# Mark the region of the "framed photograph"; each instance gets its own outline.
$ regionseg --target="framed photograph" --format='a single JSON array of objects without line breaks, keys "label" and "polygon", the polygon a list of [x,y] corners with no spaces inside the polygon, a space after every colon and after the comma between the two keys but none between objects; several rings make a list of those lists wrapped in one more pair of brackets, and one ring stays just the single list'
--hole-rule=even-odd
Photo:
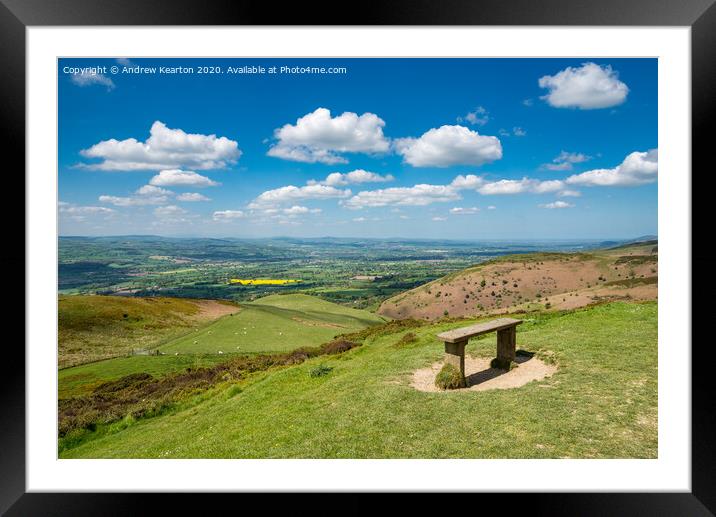
[{"label": "framed photograph", "polygon": [[140,492],[462,492],[503,499],[540,514],[666,513],[710,516],[715,506],[711,363],[693,334],[692,321],[707,304],[692,302],[692,262],[692,235],[709,235],[692,210],[709,186],[692,190],[692,171],[703,165],[712,119],[716,9],[711,2],[602,4],[504,2],[394,3],[364,5],[350,22],[313,14],[317,6],[273,13],[268,6],[154,2],[134,8],[109,2],[32,2],[2,1],[4,140],[25,171],[26,347],[9,351],[15,365],[5,377],[1,508],[9,514],[130,512]]}]

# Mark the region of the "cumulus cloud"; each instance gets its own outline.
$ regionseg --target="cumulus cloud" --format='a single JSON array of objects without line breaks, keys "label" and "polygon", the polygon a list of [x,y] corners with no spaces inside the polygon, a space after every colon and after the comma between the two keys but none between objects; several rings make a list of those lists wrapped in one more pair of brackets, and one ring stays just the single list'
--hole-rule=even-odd
[{"label": "cumulus cloud", "polygon": [[205,176],[199,174],[193,171],[188,171],[175,169],[161,171],[150,179],[149,184],[157,186],[188,186],[200,188],[205,187],[216,186],[220,184]]},{"label": "cumulus cloud", "polygon": [[558,197],[579,197],[581,196],[581,192],[576,190],[564,189],[566,190],[559,191],[557,194]]},{"label": "cumulus cloud", "polygon": [[460,196],[455,188],[448,185],[440,185],[421,184],[411,187],[399,187],[369,191],[363,191],[343,202],[344,206],[353,209],[358,209],[368,207],[377,207],[397,205],[402,206],[424,206],[436,202],[446,202],[459,200]]},{"label": "cumulus cloud", "polygon": [[539,206],[540,208],[551,209],[556,209],[571,208],[575,206],[575,205],[562,201],[555,201],[555,202],[544,204],[540,204]]},{"label": "cumulus cloud", "polygon": [[270,208],[282,204],[301,200],[316,199],[347,198],[352,194],[350,189],[341,190],[331,186],[315,184],[299,187],[292,185],[282,187],[264,192],[248,205],[250,209],[261,209]]},{"label": "cumulus cloud", "polygon": [[388,174],[384,176],[373,172],[366,171],[362,169],[356,169],[356,170],[346,173],[335,172],[330,174],[322,181],[310,180],[307,184],[312,185],[317,184],[333,186],[335,187],[353,184],[384,182],[392,181],[395,179],[392,175]]},{"label": "cumulus cloud", "polygon": [[106,87],[108,92],[115,88],[114,82],[108,77],[99,73],[92,73],[92,71],[82,71],[84,72],[72,74],[70,78],[73,84],[82,87],[94,85],[101,85]]},{"label": "cumulus cloud", "polygon": [[400,138],[395,141],[395,148],[397,153],[403,156],[403,161],[416,167],[446,167],[454,165],[478,165],[500,159],[502,155],[502,148],[499,139],[493,136],[486,136],[478,134],[478,132],[459,125],[446,125],[431,129],[418,138]]},{"label": "cumulus cloud", "polygon": [[527,193],[532,193],[539,194],[553,192],[564,188],[564,182],[557,180],[541,181],[525,177],[519,180],[512,180],[504,179],[492,182],[486,183],[478,189],[478,192],[484,195],[501,195]]},{"label": "cumulus cloud", "polygon": [[476,189],[481,186],[485,184],[485,180],[481,177],[475,175],[469,174],[467,175],[459,175],[454,178],[450,185],[457,189]]},{"label": "cumulus cloud", "polygon": [[450,208],[450,213],[454,215],[469,215],[478,213],[481,209],[477,207],[455,207],[451,209]]},{"label": "cumulus cloud", "polygon": [[526,130],[520,127],[513,127],[513,135],[519,137],[526,136],[527,134]]},{"label": "cumulus cloud", "polygon": [[151,185],[144,185],[135,191],[134,195],[125,197],[105,195],[99,196],[99,201],[121,207],[155,205],[162,205],[167,203],[174,193],[165,189]]},{"label": "cumulus cloud", "polygon": [[564,181],[571,185],[596,186],[633,186],[651,183],[657,180],[658,170],[658,149],[653,149],[645,152],[634,152],[628,155],[620,165],[610,169],[597,169],[570,176]]},{"label": "cumulus cloud", "polygon": [[115,210],[109,208],[97,206],[81,206],[61,201],[58,204],[58,209],[60,216],[68,218],[78,222],[85,221],[88,216],[96,218],[96,217],[100,217],[104,219],[114,216]]},{"label": "cumulus cloud", "polygon": [[59,207],[59,212],[69,214],[110,214],[115,212],[115,210],[109,208],[97,206],[79,206],[72,204],[68,203],[60,202]]},{"label": "cumulus cloud", "polygon": [[274,136],[277,141],[268,151],[266,155],[288,160],[310,163],[318,162],[327,164],[344,163],[348,161],[342,153],[358,153],[377,154],[389,151],[390,145],[383,133],[384,121],[372,112],[359,115],[350,111],[332,118],[330,110],[320,107],[313,112],[307,114],[297,120],[295,125],[287,124],[274,131]]},{"label": "cumulus cloud", "polygon": [[543,164],[542,167],[549,170],[556,171],[564,171],[573,169],[573,164],[585,162],[591,159],[592,157],[582,153],[561,151],[559,155],[554,158],[551,163]]},{"label": "cumulus cloud", "polygon": [[181,193],[176,198],[177,201],[190,202],[195,202],[210,201],[210,198],[199,193]]},{"label": "cumulus cloud", "polygon": [[474,125],[485,125],[489,120],[489,115],[487,110],[483,106],[478,106],[475,110],[469,112],[463,117],[457,117],[457,122],[460,123],[464,121]]},{"label": "cumulus cloud", "polygon": [[164,218],[175,218],[182,215],[188,213],[184,209],[178,206],[174,205],[170,205],[166,206],[162,206],[155,208],[153,212],[157,217]]},{"label": "cumulus cloud", "polygon": [[79,153],[84,157],[90,159],[101,159],[100,163],[80,164],[81,167],[109,171],[151,170],[174,169],[185,167],[202,170],[223,168],[236,162],[242,154],[237,142],[222,136],[197,134],[189,134],[180,129],[170,129],[162,121],[155,121],[151,126],[150,135],[144,143],[134,138],[122,140],[111,139],[102,141]]},{"label": "cumulus cloud", "polygon": [[228,221],[236,219],[245,218],[245,213],[240,210],[224,210],[222,211],[215,211],[212,217],[214,221]]},{"label": "cumulus cloud", "polygon": [[548,90],[547,94],[541,98],[553,107],[562,108],[597,109],[611,107],[621,104],[625,101],[629,91],[627,85],[618,79],[618,74],[609,66],[602,67],[594,63],[588,62],[578,68],[569,67],[552,76],[547,75],[542,77],[538,80],[539,86]]}]

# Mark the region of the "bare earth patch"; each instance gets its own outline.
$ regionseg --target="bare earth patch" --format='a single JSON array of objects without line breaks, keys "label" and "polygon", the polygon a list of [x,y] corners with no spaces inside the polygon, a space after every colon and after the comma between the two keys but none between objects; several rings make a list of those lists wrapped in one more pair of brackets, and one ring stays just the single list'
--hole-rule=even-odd
[{"label": "bare earth patch", "polygon": [[[516,357],[517,367],[508,372],[490,367],[491,358],[480,357],[476,358],[465,356],[465,371],[467,387],[460,390],[449,390],[453,392],[466,391],[485,391],[495,389],[506,389],[517,388],[535,380],[540,380],[551,376],[557,371],[557,367],[546,363],[536,357]],[[432,392],[442,392],[435,385],[435,377],[442,367],[444,362],[437,362],[430,367],[416,370],[413,374],[411,386],[419,391]]]},{"label": "bare earth patch", "polygon": [[199,300],[195,302],[199,309],[199,312],[194,316],[198,320],[213,320],[228,314],[236,313],[240,311],[240,307],[228,304],[221,303],[213,300]]}]

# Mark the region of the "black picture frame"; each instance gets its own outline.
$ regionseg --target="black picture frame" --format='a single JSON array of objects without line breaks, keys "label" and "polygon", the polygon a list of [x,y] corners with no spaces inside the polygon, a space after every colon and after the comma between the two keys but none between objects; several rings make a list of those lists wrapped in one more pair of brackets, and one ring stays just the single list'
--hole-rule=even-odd
[{"label": "black picture frame", "polygon": [[[713,173],[710,157],[716,99],[716,0],[642,1],[535,0],[422,0],[364,1],[354,7],[340,2],[285,3],[278,7],[268,2],[216,0],[155,0],[150,3],[142,0],[0,0],[0,52],[3,78],[0,82],[0,105],[2,140],[7,156],[13,156],[16,170],[25,170],[25,31],[28,26],[199,25],[414,25],[687,26],[691,28],[692,112],[692,171],[699,171],[699,189],[693,188],[697,175],[692,172],[692,207],[708,207]],[[693,325],[683,333],[692,339],[692,490],[688,493],[476,494],[468,496],[481,498],[476,508],[484,510],[488,501],[536,514],[567,515],[712,515],[716,510],[716,414],[710,361],[698,360],[708,352],[709,340],[699,341]],[[7,342],[0,392],[0,512],[10,515],[115,515],[139,512],[160,495],[140,494],[55,494],[25,493],[25,356],[19,345]],[[205,507],[205,498],[193,499],[178,494],[162,498],[163,511],[170,511],[172,505],[185,511]],[[692,275],[705,270],[711,258],[702,246],[699,253],[691,246]],[[709,218],[692,215],[692,239],[709,236]],[[708,304],[692,295],[692,322],[708,321]],[[6,270],[28,269],[19,255],[2,257]],[[262,502],[254,496],[242,495],[242,507]],[[423,498],[412,496],[405,507],[423,505]],[[363,499],[350,507],[365,509],[375,503]],[[16,173],[17,191],[25,189]],[[24,233],[15,241],[24,243]]]}]

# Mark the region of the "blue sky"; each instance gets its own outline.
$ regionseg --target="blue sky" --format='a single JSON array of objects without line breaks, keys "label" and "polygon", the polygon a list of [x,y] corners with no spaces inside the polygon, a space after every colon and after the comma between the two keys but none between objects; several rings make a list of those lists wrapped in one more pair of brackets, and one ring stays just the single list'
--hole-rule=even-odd
[{"label": "blue sky", "polygon": [[[657,59],[139,59],[60,59],[58,65],[59,121],[59,211],[61,235],[107,235],[140,234],[233,237],[306,236],[403,237],[474,239],[576,239],[626,238],[657,233]],[[337,73],[301,73],[281,71],[281,67],[345,68]],[[264,66],[265,73],[239,73],[244,66]],[[200,67],[221,67],[221,73],[199,74]],[[192,70],[179,73],[158,68],[182,66]],[[155,68],[139,74],[136,67]]]}]

